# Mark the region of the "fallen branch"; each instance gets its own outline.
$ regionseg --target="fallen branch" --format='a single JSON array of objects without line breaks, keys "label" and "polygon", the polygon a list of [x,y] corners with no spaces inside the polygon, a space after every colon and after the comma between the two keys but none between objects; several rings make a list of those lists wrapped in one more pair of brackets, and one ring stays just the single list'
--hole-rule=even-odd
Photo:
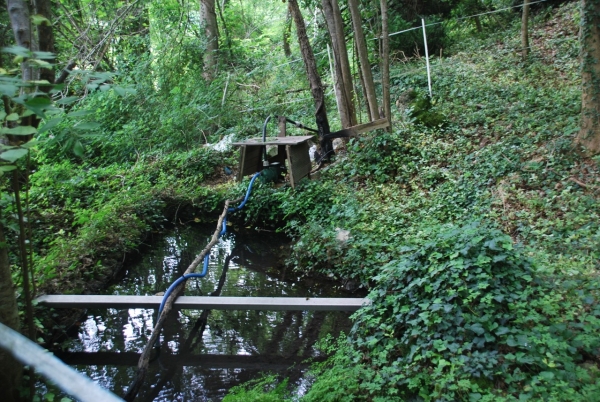
[{"label": "fallen branch", "polygon": [[[148,370],[152,350],[158,338],[165,321],[172,308],[175,301],[185,288],[185,281],[178,286],[173,291],[166,301],[162,312],[158,318],[152,333],[140,357],[136,374],[127,391],[123,398],[130,402],[134,400],[140,390]],[[243,197],[235,201],[226,200],[223,210],[218,220],[216,229],[209,243],[200,254],[199,253],[186,270],[183,275],[192,274],[219,239],[223,221],[228,213],[229,205],[243,200]]]}]

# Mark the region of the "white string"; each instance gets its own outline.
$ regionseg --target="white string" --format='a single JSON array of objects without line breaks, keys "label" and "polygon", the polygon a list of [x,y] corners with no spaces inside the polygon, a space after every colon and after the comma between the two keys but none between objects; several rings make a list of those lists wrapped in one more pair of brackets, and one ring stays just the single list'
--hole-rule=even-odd
[{"label": "white string", "polygon": [[[521,8],[525,5],[521,4],[520,5],[509,7],[487,12],[477,14],[463,17],[459,17],[443,21],[427,24],[424,26],[431,26],[438,25],[451,20],[457,20],[455,21],[486,15],[500,12],[516,8]],[[416,27],[408,29],[389,34],[388,37],[402,33],[408,32],[414,30],[421,29],[421,27]],[[547,0],[539,0],[534,2],[529,3],[529,5],[549,1]],[[373,39],[377,40],[382,38],[380,37]]]}]

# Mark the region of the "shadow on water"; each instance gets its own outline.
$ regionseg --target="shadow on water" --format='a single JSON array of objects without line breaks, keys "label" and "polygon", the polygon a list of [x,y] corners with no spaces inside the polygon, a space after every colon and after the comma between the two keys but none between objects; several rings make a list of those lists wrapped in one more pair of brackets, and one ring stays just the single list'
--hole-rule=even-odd
[{"label": "shadow on water", "polygon": [[[315,349],[316,342],[328,333],[336,336],[342,331],[347,332],[350,326],[348,312],[258,311],[205,311],[181,310],[169,318],[162,331],[160,353],[150,366],[146,382],[137,399],[141,401],[220,401],[231,387],[267,373],[274,373],[290,378],[290,383],[299,383],[307,367],[306,359],[323,359]],[[288,241],[280,235],[254,232],[249,234],[229,233],[212,249],[208,275],[204,279],[187,281],[185,295],[325,297],[359,297],[337,289],[332,284],[302,281],[292,272],[286,271],[282,263]],[[152,331],[156,317],[155,309],[103,310],[88,310],[86,319],[81,325],[77,339],[73,340],[66,351],[56,353],[60,358],[117,395],[123,395],[134,375],[139,357]],[[176,229],[172,234],[156,242],[151,252],[134,266],[129,267],[124,278],[108,290],[108,294],[154,295],[163,291],[179,277],[208,242],[214,227],[187,227]]]}]

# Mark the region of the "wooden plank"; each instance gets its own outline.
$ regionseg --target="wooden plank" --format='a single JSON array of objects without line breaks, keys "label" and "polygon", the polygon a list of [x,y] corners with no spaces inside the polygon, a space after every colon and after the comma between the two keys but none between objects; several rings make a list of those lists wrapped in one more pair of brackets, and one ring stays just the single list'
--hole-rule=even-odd
[{"label": "wooden plank", "polygon": [[388,119],[384,118],[382,119],[376,120],[371,122],[351,127],[348,129],[354,131],[357,135],[359,134],[377,129],[387,128],[389,126],[389,122]]},{"label": "wooden plank", "polygon": [[262,151],[262,146],[257,147],[255,146],[243,146],[241,151],[243,152],[240,163],[240,167],[238,175],[238,181],[241,181],[244,176],[250,175],[262,170],[262,159],[261,155]]},{"label": "wooden plank", "polygon": [[261,137],[249,139],[241,142],[235,142],[231,145],[239,146],[248,145],[252,146],[271,145],[295,145],[315,138],[315,136],[288,136],[284,137],[267,137],[264,143]]},{"label": "wooden plank", "polygon": [[[177,355],[161,353],[161,361],[164,365],[171,366],[175,365],[184,366],[200,366],[209,369],[239,368],[246,369],[277,370],[284,370],[293,367],[297,369],[307,368],[311,364],[303,363],[306,359],[302,357],[290,357],[262,355],[231,355],[201,354],[195,355],[186,353],[181,355]],[[137,366],[141,354],[133,352],[74,352],[54,351],[55,356],[68,365],[99,365],[122,366]],[[312,361],[324,361],[324,356],[312,357]]]},{"label": "wooden plank", "polygon": [[[286,311],[356,311],[364,304],[370,304],[369,299],[355,298],[320,298],[298,297],[221,297],[199,296],[181,296],[175,301],[174,308],[179,309],[249,310]],[[47,307],[62,308],[115,308],[119,309],[138,308],[158,308],[162,300],[162,296],[101,295],[44,295],[35,299],[39,304]]]},{"label": "wooden plank", "polygon": [[287,152],[290,169],[290,181],[293,188],[297,185],[301,179],[309,175],[312,168],[312,165],[310,160],[308,143],[305,142],[300,144],[292,146],[287,145]]}]

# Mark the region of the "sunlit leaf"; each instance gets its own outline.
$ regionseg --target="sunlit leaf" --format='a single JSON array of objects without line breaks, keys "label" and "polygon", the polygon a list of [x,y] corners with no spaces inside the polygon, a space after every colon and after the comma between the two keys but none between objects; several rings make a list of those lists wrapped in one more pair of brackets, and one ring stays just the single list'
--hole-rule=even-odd
[{"label": "sunlit leaf", "polygon": [[14,165],[0,165],[0,172],[8,172],[16,169],[16,166]]},{"label": "sunlit leaf", "polygon": [[6,120],[9,121],[17,121],[19,119],[19,115],[16,113],[12,113],[7,116],[6,115]]},{"label": "sunlit leaf", "polygon": [[42,25],[50,26],[51,24],[49,20],[45,17],[43,15],[37,14],[31,16],[32,23],[37,26]]},{"label": "sunlit leaf", "polygon": [[53,64],[49,63],[46,61],[38,59],[28,59],[29,63],[34,64],[40,67],[45,68],[52,68]]}]

